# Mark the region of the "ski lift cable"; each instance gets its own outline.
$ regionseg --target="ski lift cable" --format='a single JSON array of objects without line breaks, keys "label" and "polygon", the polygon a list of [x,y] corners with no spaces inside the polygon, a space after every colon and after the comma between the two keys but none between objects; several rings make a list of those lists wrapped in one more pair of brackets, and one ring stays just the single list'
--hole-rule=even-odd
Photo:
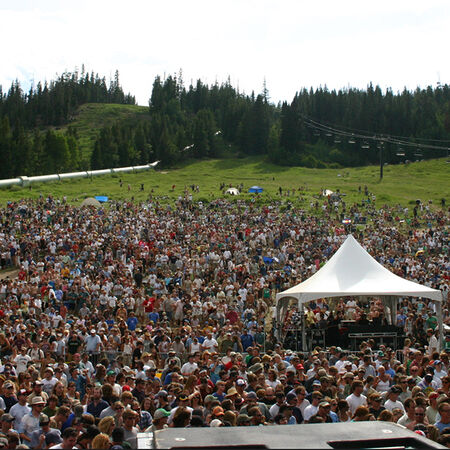
[{"label": "ski lift cable", "polygon": [[416,148],[427,149],[444,150],[448,151],[449,147],[438,146],[434,145],[418,143],[399,139],[394,136],[386,135],[364,135],[356,133],[350,133],[350,132],[334,128],[327,125],[324,125],[309,118],[305,116],[305,124],[310,127],[321,131],[326,133],[330,133],[341,136],[345,136],[351,138],[356,138],[374,141],[379,142],[386,142],[398,145],[402,145],[411,147]]},{"label": "ski lift cable", "polygon": [[[344,129],[350,130],[346,132],[350,132],[355,133],[369,134],[370,132],[366,130],[356,129],[342,125],[339,125],[340,128],[346,130]],[[432,142],[450,143],[450,140],[435,139],[427,138],[415,138],[416,140]],[[327,126],[331,128],[336,127],[338,126],[327,122],[325,122],[321,121],[320,124],[323,126]],[[404,139],[406,140],[410,138],[405,136],[391,135],[390,136],[391,138]],[[319,123],[307,116],[306,115],[302,115],[304,119],[310,120],[314,122]]]}]

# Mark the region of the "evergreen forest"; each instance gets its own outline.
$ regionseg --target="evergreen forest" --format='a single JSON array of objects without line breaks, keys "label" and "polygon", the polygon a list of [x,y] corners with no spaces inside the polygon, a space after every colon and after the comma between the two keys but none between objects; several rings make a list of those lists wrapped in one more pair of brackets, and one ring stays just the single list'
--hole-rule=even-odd
[{"label": "evergreen forest", "polygon": [[89,103],[107,103],[136,105],[135,97],[124,92],[120,84],[118,71],[109,83],[93,73],[86,73],[83,68],[81,72],[65,73],[49,83],[39,84],[24,93],[18,80],[4,93],[0,85],[0,178],[5,178],[144,164],[157,160],[164,166],[171,166],[189,159],[239,157],[259,155],[278,165],[314,167],[345,167],[378,164],[381,154],[385,163],[393,163],[446,156],[450,145],[450,88],[448,84],[395,93],[369,84],[365,90],[349,88],[336,91],[323,87],[299,90],[290,101],[271,103],[268,88],[263,84],[260,93],[243,94],[228,81],[207,86],[200,80],[185,87],[181,73],[163,78],[157,76],[150,87],[147,119],[133,122],[118,119],[102,127],[98,132],[88,157],[81,156],[78,134],[71,124],[81,105]]}]

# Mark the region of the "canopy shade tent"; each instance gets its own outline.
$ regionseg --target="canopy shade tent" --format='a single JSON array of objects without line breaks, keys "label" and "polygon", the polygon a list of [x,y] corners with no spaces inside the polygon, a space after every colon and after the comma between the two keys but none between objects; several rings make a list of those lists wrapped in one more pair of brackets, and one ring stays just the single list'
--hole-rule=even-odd
[{"label": "canopy shade tent", "polygon": [[263,188],[258,186],[253,186],[249,188],[248,192],[251,193],[259,193],[263,192]]},{"label": "canopy shade tent", "polygon": [[101,207],[101,203],[97,200],[95,198],[89,197],[88,196],[81,204],[81,206],[90,206]]},{"label": "canopy shade tent", "polygon": [[233,195],[239,195],[240,193],[238,189],[234,188],[230,188],[226,190],[226,194]]},{"label": "canopy shade tent", "polygon": [[[280,324],[281,310],[287,307],[290,298],[297,299],[300,310],[303,304],[316,299],[328,297],[355,296],[380,296],[385,298],[413,296],[427,298],[437,302],[439,324],[442,324],[442,318],[441,303],[443,299],[442,292],[402,278],[394,274],[380,264],[349,234],[346,240],[325,265],[307,280],[276,295],[276,321]],[[395,320],[397,302],[392,301],[391,312]],[[442,333],[442,325],[439,329]]]}]

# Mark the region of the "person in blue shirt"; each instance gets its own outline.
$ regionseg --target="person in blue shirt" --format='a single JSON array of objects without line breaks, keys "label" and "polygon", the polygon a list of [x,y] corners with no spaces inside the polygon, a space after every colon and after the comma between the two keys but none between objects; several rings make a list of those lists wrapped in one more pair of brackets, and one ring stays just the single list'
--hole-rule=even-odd
[{"label": "person in blue shirt", "polygon": [[114,319],[108,319],[104,321],[107,323],[108,327],[108,329],[111,329],[113,326],[115,322]]},{"label": "person in blue shirt", "polygon": [[254,341],[252,336],[248,333],[247,329],[244,328],[243,333],[240,338],[243,349],[243,351],[246,351],[248,347],[252,346]]},{"label": "person in blue shirt", "polygon": [[138,319],[135,316],[133,312],[132,313],[131,311],[130,316],[127,320],[127,325],[129,330],[131,331],[135,331],[138,323]]},{"label": "person in blue shirt", "polygon": [[84,370],[84,375],[79,374],[79,370],[77,367],[73,367],[70,371],[70,375],[68,379],[68,383],[69,382],[73,381],[75,383],[76,387],[76,391],[80,393],[80,400],[82,401],[84,398],[86,391],[86,389],[88,373],[87,369]]},{"label": "person in blue shirt", "polygon": [[148,319],[155,324],[157,324],[159,322],[160,316],[158,312],[156,311],[154,311],[148,314]]},{"label": "person in blue shirt", "polygon": [[439,415],[441,416],[439,421],[434,424],[439,430],[440,434],[445,429],[450,427],[450,403],[446,402],[443,402],[439,404],[438,409]]},{"label": "person in blue shirt", "polygon": [[385,369],[385,372],[391,376],[391,378],[394,378],[395,374],[395,372],[390,366],[389,360],[383,358],[382,363]]},{"label": "person in blue shirt", "polygon": [[225,388],[226,390],[226,385],[224,381],[221,380],[216,383],[216,389],[217,389],[212,395],[216,398],[221,402],[223,401],[226,395]]}]

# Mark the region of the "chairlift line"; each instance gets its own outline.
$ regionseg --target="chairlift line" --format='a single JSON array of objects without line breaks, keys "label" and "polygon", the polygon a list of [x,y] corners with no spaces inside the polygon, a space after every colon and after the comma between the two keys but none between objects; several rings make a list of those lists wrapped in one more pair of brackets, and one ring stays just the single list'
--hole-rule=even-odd
[{"label": "chairlift line", "polygon": [[[363,130],[351,128],[350,127],[340,126],[341,128],[349,130],[348,131],[344,130],[338,130],[339,132],[344,133],[354,134],[358,133],[367,134],[368,132],[367,130]],[[415,137],[414,139],[417,141],[438,142],[445,143],[449,143],[450,140],[425,138]],[[332,129],[336,127],[336,125],[329,126],[331,124],[317,122],[303,114],[303,118],[310,121],[327,128]],[[394,135],[390,135],[389,138],[392,139],[406,140],[410,138],[409,137]],[[376,138],[376,136],[371,136],[370,138]]]},{"label": "chairlift line", "polygon": [[[357,139],[362,139],[366,141],[372,141],[381,143],[385,142],[391,144],[404,146],[422,150],[424,149],[431,150],[444,150],[449,151],[449,147],[445,147],[434,145],[408,141],[403,138],[398,138],[397,136],[383,135],[372,135],[352,133],[341,129],[328,126],[314,120],[306,116],[302,116],[305,122],[305,125],[316,130],[315,135],[319,132],[324,132],[327,136],[331,136],[334,134],[335,136],[348,137],[348,144],[355,144]],[[360,148],[367,148],[368,142],[367,142]],[[380,149],[380,144],[376,145]],[[441,142],[449,142],[447,141],[438,141]],[[417,139],[424,139],[422,138],[414,138]]]}]

